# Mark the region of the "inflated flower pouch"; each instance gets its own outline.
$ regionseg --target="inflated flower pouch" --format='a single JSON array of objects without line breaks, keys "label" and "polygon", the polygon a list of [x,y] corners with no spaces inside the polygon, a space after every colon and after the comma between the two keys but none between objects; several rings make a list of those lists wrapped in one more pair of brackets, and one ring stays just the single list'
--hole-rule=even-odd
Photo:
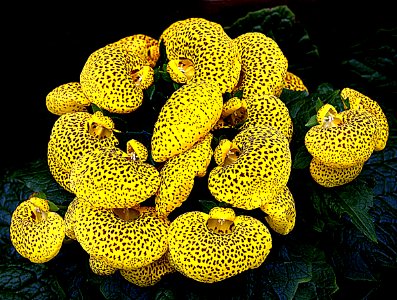
[{"label": "inflated flower pouch", "polygon": [[[276,240],[288,236],[295,227],[298,212],[293,191],[289,185],[295,157],[290,149],[295,140],[295,110],[291,111],[282,96],[283,91],[309,95],[309,90],[300,77],[290,71],[287,57],[274,39],[260,32],[247,32],[231,38],[219,24],[202,18],[189,18],[169,24],[158,39],[142,34],[131,35],[99,48],[88,57],[81,70],[79,82],[69,82],[54,88],[45,98],[48,112],[58,116],[49,135],[47,163],[54,180],[73,197],[63,216],[51,211],[47,200],[35,196],[21,203],[13,213],[10,230],[12,243],[19,254],[35,263],[45,263],[57,255],[64,239],[80,245],[87,254],[89,269],[98,276],[111,276],[117,273],[126,280],[141,287],[154,286],[164,277],[175,273],[201,283],[216,283],[265,264]],[[314,184],[329,188],[348,184],[356,179],[373,152],[384,150],[389,134],[388,122],[379,104],[356,90],[346,87],[338,95],[340,102],[324,103],[310,108],[315,112],[302,140],[302,147],[309,157],[307,168]],[[139,119],[146,127],[141,131],[129,125]],[[211,199],[212,206],[205,209],[199,204],[202,199]],[[159,98],[161,84],[168,87]]]}]

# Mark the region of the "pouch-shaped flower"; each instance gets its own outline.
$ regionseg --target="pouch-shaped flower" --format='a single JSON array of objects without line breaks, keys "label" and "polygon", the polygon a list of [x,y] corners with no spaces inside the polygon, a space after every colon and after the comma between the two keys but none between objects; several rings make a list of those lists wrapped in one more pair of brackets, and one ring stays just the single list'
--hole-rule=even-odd
[{"label": "pouch-shaped flower", "polygon": [[376,120],[379,133],[375,146],[374,151],[380,151],[384,149],[386,145],[388,139],[389,133],[389,127],[387,119],[381,107],[378,103],[367,96],[353,89],[349,88],[344,88],[341,92],[341,97],[345,99],[349,99],[350,109],[363,109],[369,112],[374,115]]},{"label": "pouch-shaped flower", "polygon": [[288,66],[288,61],[281,49],[275,41],[261,32],[248,32],[239,36],[234,39],[238,47],[238,50],[241,56],[241,71],[240,80],[237,88],[244,90],[244,97],[259,94],[273,95],[278,97],[281,93],[283,88]]},{"label": "pouch-shaped flower", "polygon": [[253,217],[241,215],[235,217],[234,209],[215,207],[208,214],[200,211],[193,211],[182,214],[172,221],[169,230],[169,250],[171,262],[175,269],[184,275],[199,282],[212,283],[221,281],[253,268],[257,268],[264,262],[272,247],[272,239],[269,231],[263,223]]},{"label": "pouch-shaped flower", "polygon": [[134,206],[144,201],[155,194],[160,184],[160,175],[158,171],[154,166],[139,160],[134,160],[125,152],[118,148],[114,147],[104,147],[88,152],[80,157],[72,167],[70,175],[70,184],[77,197],[83,198],[94,207],[109,208],[126,208]]},{"label": "pouch-shaped flower", "polygon": [[65,235],[65,223],[62,217],[58,213],[49,211],[49,205],[47,200],[33,196],[19,204],[14,211],[11,218],[10,231],[10,235],[11,241],[17,252],[22,256],[34,263],[44,263],[49,261],[55,257],[60,251]]},{"label": "pouch-shaped flower", "polygon": [[304,91],[308,92],[308,88],[305,85],[302,79],[298,76],[290,71],[287,71],[284,81],[284,88],[295,91]]},{"label": "pouch-shaped flower", "polygon": [[166,274],[172,273],[176,271],[174,267],[170,263],[168,258],[169,254],[167,251],[161,258],[148,265],[144,266],[140,268],[129,270],[120,270],[120,275],[128,281],[132,283],[141,287],[153,286],[161,280]]},{"label": "pouch-shaped flower", "polygon": [[316,158],[312,158],[309,169],[312,178],[319,184],[325,187],[331,187],[340,186],[351,182],[361,173],[364,163],[360,163],[349,167],[342,168],[334,167],[330,167],[322,163]]},{"label": "pouch-shaped flower", "polygon": [[246,120],[241,127],[241,131],[242,130],[251,126],[255,127],[262,125],[269,125],[279,130],[283,134],[285,135],[289,142],[291,142],[293,133],[293,123],[287,107],[278,97],[271,95],[257,93],[259,94],[253,94],[244,98],[247,103],[247,115]]},{"label": "pouch-shaped flower", "polygon": [[157,217],[154,208],[137,206],[124,209],[117,209],[95,208],[88,205],[83,210],[79,211],[78,220],[75,224],[74,229],[77,240],[85,251],[91,256],[96,257],[100,257],[108,266],[119,269],[130,270],[136,269],[150,264],[161,258],[165,254],[168,249],[168,242],[167,238],[169,225],[169,221]]},{"label": "pouch-shaped flower", "polygon": [[73,192],[69,185],[70,172],[73,164],[80,156],[91,150],[104,146],[109,146],[116,145],[118,141],[114,134],[114,123],[110,117],[104,116],[102,112],[98,111],[93,114],[86,112],[80,112],[68,113],[61,116],[56,120],[52,128],[47,150],[47,160],[50,171],[56,181],[64,188],[70,192]]},{"label": "pouch-shaped flower", "polygon": [[46,106],[48,110],[52,113],[56,115],[62,115],[66,113],[87,111],[87,106],[90,106],[90,101],[84,93],[79,82],[69,82],[56,87],[47,94],[46,99]]},{"label": "pouch-shaped flower", "polygon": [[[368,160],[374,150],[375,145],[378,134],[375,117],[370,113],[364,110],[352,109],[337,113],[335,108],[328,104],[319,109],[318,116],[320,112],[324,117],[318,120],[320,124],[312,127],[308,130],[305,136],[305,145],[310,154],[323,164],[329,167],[336,168],[346,168],[362,164]],[[327,110],[322,112],[325,108]]]},{"label": "pouch-shaped flower", "polygon": [[190,149],[166,161],[160,172],[161,182],[155,197],[156,209],[159,216],[167,217],[174,209],[182,205],[182,204],[188,197],[193,189],[195,177],[201,177],[205,176],[207,169],[212,157],[213,151],[211,147],[211,143],[213,135],[209,132],[203,139],[199,141]]},{"label": "pouch-shaped flower", "polygon": [[288,140],[282,133],[273,127],[265,125],[254,127],[250,127],[239,132],[232,141],[225,139],[220,141],[219,145],[214,149],[214,158],[218,165],[210,171],[208,181],[208,188],[212,195],[219,201],[226,202],[235,207],[249,210],[259,208],[263,202],[273,198],[276,192],[287,184],[291,170],[291,155]]},{"label": "pouch-shaped flower", "polygon": [[295,203],[292,194],[287,186],[284,186],[274,197],[274,198],[266,202],[262,203],[260,209],[267,214],[265,218],[271,228],[278,233],[284,235],[290,233],[295,226],[296,214]]},{"label": "pouch-shaped flower", "polygon": [[221,114],[223,102],[222,95],[217,87],[210,83],[203,82],[199,83],[192,83],[182,86],[171,95],[162,108],[155,123],[151,143],[151,148],[153,160],[157,162],[163,162],[189,149],[199,140],[208,134],[218,120]]},{"label": "pouch-shaped flower", "polygon": [[83,92],[88,97],[90,101],[101,108],[113,113],[126,114],[134,111],[141,106],[143,99],[143,90],[148,88],[154,82],[154,70],[138,55],[133,51],[129,51],[120,43],[116,42],[105,46],[93,52],[86,61],[80,74],[80,81]]},{"label": "pouch-shaped flower", "polygon": [[169,60],[169,65],[167,69],[173,79],[180,83],[185,83],[206,81],[210,81],[218,86],[222,93],[231,92],[238,83],[241,68],[240,57],[237,46],[231,38],[226,33],[220,25],[203,18],[190,18],[176,22],[165,29],[160,39],[165,42],[167,57]]}]

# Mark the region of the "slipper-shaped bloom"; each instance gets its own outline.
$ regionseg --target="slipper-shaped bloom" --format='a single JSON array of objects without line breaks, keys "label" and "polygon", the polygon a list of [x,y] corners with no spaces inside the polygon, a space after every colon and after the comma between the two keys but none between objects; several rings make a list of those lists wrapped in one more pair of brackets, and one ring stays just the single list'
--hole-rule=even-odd
[{"label": "slipper-shaped bloom", "polygon": [[137,55],[152,68],[154,68],[160,56],[159,41],[147,35],[143,34],[136,34],[129,36],[125,37],[114,43],[120,44],[125,47],[127,51],[130,51]]},{"label": "slipper-shaped bloom", "polygon": [[305,145],[310,154],[323,164],[333,168],[346,168],[362,164],[367,161],[373,152],[378,134],[375,117],[370,113],[364,110],[351,109],[338,113],[332,105],[326,104],[317,112],[317,120],[319,124],[312,127],[308,130],[305,136]]},{"label": "slipper-shaped bloom", "polygon": [[272,200],[266,202],[261,205],[260,209],[267,214],[265,219],[271,228],[279,234],[286,235],[292,231],[295,226],[296,214],[295,203],[292,194],[287,186],[284,186],[277,194]]},{"label": "slipper-shaped bloom", "polygon": [[165,29],[160,38],[166,47],[166,52],[169,63],[167,69],[170,74],[172,79],[180,83],[185,83],[205,81],[210,81],[218,85],[222,93],[231,92],[238,83],[241,68],[239,52],[236,45],[219,24],[210,21],[203,18],[190,18],[178,21]]},{"label": "slipper-shaped bloom", "polygon": [[367,96],[353,89],[349,88],[344,88],[341,92],[341,96],[345,99],[349,99],[350,109],[363,109],[369,112],[374,115],[377,122],[377,126],[379,130],[379,135],[375,146],[374,151],[380,151],[384,149],[386,145],[388,139],[389,133],[389,127],[387,119],[381,107],[378,103]]},{"label": "slipper-shaped bloom", "polygon": [[216,123],[221,115],[223,102],[222,94],[216,86],[210,83],[203,82],[199,83],[192,83],[182,86],[172,94],[163,106],[155,123],[151,143],[151,148],[153,160],[157,162],[163,162],[189,149],[201,139],[209,133]]},{"label": "slipper-shaped bloom", "polygon": [[100,148],[86,153],[77,160],[72,167],[70,174],[70,185],[77,197],[83,198],[94,207],[109,208],[125,208],[134,206],[146,200],[155,194],[160,184],[160,175],[157,169],[152,165],[133,158],[138,156],[130,155],[118,148],[114,146]]},{"label": "slipper-shaped bloom", "polygon": [[79,82],[70,82],[61,85],[55,88],[48,93],[46,97],[46,106],[49,111],[54,114],[59,116],[67,113],[87,111],[87,106],[89,106],[90,102],[86,95],[85,95]]},{"label": "slipper-shaped bloom", "polygon": [[322,186],[327,187],[334,187],[343,185],[349,183],[355,179],[360,173],[363,167],[364,163],[360,163],[356,165],[349,167],[342,168],[334,167],[330,167],[322,163],[317,158],[312,158],[309,169],[312,177],[316,182]]},{"label": "slipper-shaped bloom", "polygon": [[78,219],[74,226],[75,236],[82,247],[89,255],[102,260],[109,266],[118,269],[131,270],[146,266],[154,262],[162,257],[168,249],[168,242],[167,238],[169,226],[169,221],[157,217],[154,208],[150,207],[136,206],[131,208],[117,209],[95,208],[87,205],[84,209],[80,210],[78,214]]},{"label": "slipper-shaped bloom", "polygon": [[237,97],[232,97],[223,104],[221,116],[213,128],[215,130],[225,128],[232,128],[239,125],[246,121],[247,115],[247,106],[246,101]]},{"label": "slipper-shaped bloom", "polygon": [[16,250],[20,255],[34,263],[44,263],[49,261],[59,253],[65,236],[65,223],[62,217],[58,213],[49,211],[49,205],[47,200],[32,196],[28,199],[22,202],[17,206],[12,215],[10,227],[10,235],[11,241]]},{"label": "slipper-shaped bloom", "polygon": [[278,97],[281,93],[284,86],[285,78],[287,73],[288,63],[287,59],[278,45],[274,40],[259,32],[248,32],[239,36],[234,39],[238,47],[238,50],[241,56],[241,71],[240,80],[237,88],[244,91],[244,97],[253,95],[254,94],[264,94],[273,95]]},{"label": "slipper-shaped bloom", "polygon": [[91,150],[104,146],[116,145],[118,141],[114,134],[114,124],[111,118],[103,115],[99,110],[93,114],[86,112],[78,112],[65,114],[59,117],[55,122],[52,128],[47,149],[47,159],[50,171],[56,181],[69,192],[73,192],[69,186],[70,171],[75,161],[82,155]]},{"label": "slipper-shaped bloom", "polygon": [[156,209],[159,216],[166,217],[176,208],[182,205],[182,204],[188,197],[193,189],[195,177],[203,177],[206,175],[207,169],[213,155],[213,151],[211,147],[211,143],[213,135],[209,132],[203,139],[199,141],[190,149],[166,161],[160,172],[161,182],[155,197]]},{"label": "slipper-shaped bloom", "polygon": [[71,239],[76,240],[76,237],[74,231],[74,226],[78,219],[79,210],[84,209],[85,205],[86,207],[85,199],[75,197],[69,204],[66,211],[64,216],[65,226],[65,235]]},{"label": "slipper-shaped bloom", "polygon": [[166,275],[172,273],[176,271],[174,267],[171,264],[168,258],[170,253],[166,252],[161,258],[148,265],[144,266],[140,268],[129,270],[120,270],[120,275],[128,281],[132,283],[141,287],[153,286],[157,283]]},{"label": "slipper-shaped bloom", "polygon": [[293,73],[289,71],[287,71],[284,83],[284,88],[295,91],[304,91],[308,92],[308,88],[305,85],[303,81],[300,77]]},{"label": "slipper-shaped bloom", "polygon": [[105,259],[97,257],[90,255],[89,260],[89,265],[92,272],[98,275],[103,276],[108,276],[114,274],[118,269],[114,267],[109,265]]},{"label": "slipper-shaped bloom", "polygon": [[208,181],[208,188],[212,195],[219,201],[226,202],[235,207],[249,210],[258,208],[269,199],[273,199],[275,193],[287,184],[291,170],[291,154],[288,141],[282,133],[273,127],[265,125],[254,127],[249,127],[239,132],[232,141],[226,139],[220,142],[214,151],[214,156],[215,162],[219,165],[210,170]]},{"label": "slipper-shaped bloom", "polygon": [[90,102],[95,104],[101,108],[113,113],[127,114],[134,111],[141,106],[143,99],[143,90],[147,89],[154,81],[154,70],[138,55],[133,51],[128,51],[122,43],[115,42],[107,45],[93,52],[86,61],[80,74],[80,81],[83,91],[89,98]]},{"label": "slipper-shaped bloom", "polygon": [[244,98],[247,103],[247,115],[246,120],[242,126],[241,125],[241,130],[252,126],[254,127],[264,125],[269,125],[279,130],[291,143],[293,132],[293,123],[287,107],[278,97],[271,95],[257,93],[259,94],[253,94]]},{"label": "slipper-shaped bloom", "polygon": [[236,217],[232,208],[214,207],[208,214],[198,211],[185,212],[171,222],[168,235],[170,259],[175,269],[184,275],[199,282],[212,283],[224,280],[250,269],[257,268],[264,262],[272,247],[272,239],[268,228],[260,221],[250,216],[240,215]]}]

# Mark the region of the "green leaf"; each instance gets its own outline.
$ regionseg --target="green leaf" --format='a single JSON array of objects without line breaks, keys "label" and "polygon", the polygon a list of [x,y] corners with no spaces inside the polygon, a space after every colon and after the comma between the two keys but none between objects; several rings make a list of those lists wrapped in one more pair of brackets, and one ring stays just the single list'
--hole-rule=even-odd
[{"label": "green leaf", "polygon": [[147,89],[145,91],[146,95],[147,95],[149,100],[153,100],[153,96],[155,92],[156,88],[156,87],[154,84],[152,85]]},{"label": "green leaf", "polygon": [[317,119],[317,115],[314,115],[310,117],[310,118],[305,125],[307,127],[314,127],[312,126],[318,125]]},{"label": "green leaf", "polygon": [[303,169],[308,168],[312,159],[312,157],[305,146],[303,145],[300,147],[299,147],[295,154],[294,158],[293,156],[292,168],[295,169]]},{"label": "green leaf", "polygon": [[369,212],[373,205],[373,193],[370,187],[364,183],[355,181],[355,182],[340,187],[334,191],[338,198],[333,203],[332,208],[340,214],[345,213],[348,215],[354,225],[367,237],[374,242],[377,242],[377,238],[373,221],[374,221]]},{"label": "green leaf", "polygon": [[[19,185],[22,187],[26,187],[27,192],[24,196],[19,198],[19,200],[26,200],[28,193],[32,194],[41,192],[45,193],[47,200],[50,200],[57,204],[61,205],[65,203],[70,203],[74,196],[74,195],[68,192],[59,185],[54,179],[50,171],[46,160],[42,159],[28,163],[24,168],[16,170],[11,170],[4,182],[9,182],[15,185]],[[7,197],[7,189],[5,192]]]},{"label": "green leaf", "polygon": [[211,200],[198,200],[201,205],[203,212],[207,213],[214,207],[215,207],[219,206],[219,202],[218,202]]},{"label": "green leaf", "polygon": [[54,203],[52,201],[48,201],[49,206],[49,210],[53,212],[55,212],[59,211],[59,207]]},{"label": "green leaf", "polygon": [[324,102],[319,98],[318,97],[316,103],[315,108],[317,112],[324,104]]},{"label": "green leaf", "polygon": [[137,286],[125,280],[118,272],[116,275],[106,277],[101,281],[100,290],[104,298],[108,300],[117,300],[121,299],[126,300],[140,300],[148,299],[150,294],[150,290]]},{"label": "green leaf", "polygon": [[174,294],[172,290],[168,289],[166,289],[160,288],[157,292],[154,299],[157,300],[171,300],[176,299]]},{"label": "green leaf", "polygon": [[[0,265],[0,298],[3,299],[61,299],[66,299],[66,296],[64,292],[56,278],[48,273],[48,268],[42,264],[31,264],[19,263],[18,265],[14,264]],[[9,294],[13,294],[16,298],[8,298]]]}]

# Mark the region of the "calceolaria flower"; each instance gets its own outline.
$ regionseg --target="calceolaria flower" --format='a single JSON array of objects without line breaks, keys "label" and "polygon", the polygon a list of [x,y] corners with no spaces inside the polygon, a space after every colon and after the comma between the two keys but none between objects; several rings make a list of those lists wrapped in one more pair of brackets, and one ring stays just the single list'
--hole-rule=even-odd
[{"label": "calceolaria flower", "polygon": [[114,274],[118,269],[112,266],[107,263],[106,259],[101,258],[90,255],[89,260],[89,265],[93,273],[103,276],[108,276]]},{"label": "calceolaria flower", "polygon": [[278,45],[274,40],[259,32],[247,32],[235,38],[234,40],[238,46],[238,50],[241,56],[241,70],[240,81],[236,89],[244,89],[244,96],[250,96],[257,93],[262,94],[273,95],[278,97],[281,93],[284,86],[285,78],[287,73],[288,63],[287,59]]},{"label": "calceolaria flower", "polygon": [[334,107],[329,104],[327,104],[319,110],[317,114],[317,119],[319,124],[312,127],[308,130],[305,136],[305,144],[307,149],[311,155],[324,164],[331,167],[344,168],[363,163],[368,160],[374,150],[376,139],[378,135],[378,131],[375,118],[372,114],[364,110],[351,109],[338,113]]},{"label": "calceolaria flower", "polygon": [[185,212],[171,222],[168,234],[170,259],[176,270],[190,278],[200,282],[211,283],[218,282],[234,276],[247,270],[257,268],[264,262],[272,247],[272,239],[269,231],[263,223],[253,217],[241,215],[236,216],[232,208],[226,208],[214,207],[208,214],[198,211]]},{"label": "calceolaria flower", "polygon": [[143,90],[147,89],[154,82],[154,70],[149,66],[147,61],[142,60],[141,56],[134,51],[127,51],[123,43],[116,42],[107,45],[93,52],[88,58],[84,66],[80,75],[80,82],[84,93],[90,101],[99,107],[113,113],[125,114],[133,112],[141,106],[143,99]]},{"label": "calceolaria flower", "polygon": [[159,41],[147,35],[143,34],[133,34],[135,35],[128,36],[121,39],[114,43],[122,44],[120,45],[130,52],[131,52],[140,57],[142,61],[146,62],[151,68],[154,68],[160,56]]},{"label": "calceolaria flower", "polygon": [[302,79],[298,76],[290,71],[287,71],[284,81],[284,88],[295,91],[304,91],[308,92],[308,88],[305,85]]},{"label": "calceolaria flower", "polygon": [[161,280],[161,278],[168,274],[172,273],[176,271],[172,264],[170,263],[169,258],[169,254],[167,251],[161,258],[147,265],[140,268],[129,270],[120,270],[120,274],[128,281],[136,285],[143,287],[152,286]]},{"label": "calceolaria flower", "polygon": [[325,187],[331,187],[340,186],[348,183],[352,181],[361,173],[364,163],[359,163],[355,165],[348,167],[330,167],[324,164],[316,158],[312,158],[309,169],[312,177],[317,183]]},{"label": "calceolaria flower", "polygon": [[165,43],[168,62],[167,70],[170,74],[171,78],[177,82],[182,83],[209,81],[217,85],[222,93],[231,92],[238,83],[241,68],[240,57],[237,46],[232,39],[228,36],[220,25],[202,18],[191,18],[173,23],[165,30],[160,38]]},{"label": "calceolaria flower", "polygon": [[222,95],[217,86],[210,83],[203,82],[199,83],[191,83],[182,86],[171,95],[162,108],[155,124],[151,144],[151,149],[153,160],[157,162],[163,162],[189,149],[201,139],[209,133],[216,123],[221,115],[223,102]]},{"label": "calceolaria flower", "polygon": [[264,125],[269,125],[277,129],[291,142],[293,134],[293,123],[287,107],[279,98],[273,95],[263,94],[257,93],[259,94],[252,94],[244,98],[247,103],[247,116],[245,121],[241,127],[241,130],[252,126],[253,127]]},{"label": "calceolaria flower", "polygon": [[34,263],[44,263],[49,261],[55,257],[60,251],[65,235],[65,223],[62,217],[55,212],[51,212],[47,200],[33,196],[28,199],[20,203],[14,211],[11,218],[10,233],[11,242],[19,254]]},{"label": "calceolaria flower", "polygon": [[317,121],[319,125],[312,126],[305,135],[305,144],[308,151],[313,156],[310,166],[310,172],[313,179],[319,184],[325,187],[330,187],[339,186],[353,181],[360,173],[364,164],[369,158],[375,149],[379,136],[379,130],[375,116],[366,110],[353,108],[341,112],[337,112],[336,108],[329,104],[325,104],[317,111]]},{"label": "calceolaria flower", "polygon": [[195,177],[202,177],[206,175],[207,169],[213,154],[211,143],[213,135],[209,132],[206,136],[190,149],[166,161],[160,172],[161,182],[155,198],[157,212],[159,216],[166,217],[176,208],[182,205],[182,204],[188,197],[193,189]]},{"label": "calceolaria flower", "polygon": [[376,126],[379,130],[379,132],[375,146],[374,151],[380,151],[384,149],[386,145],[388,139],[389,133],[389,127],[387,119],[381,107],[378,103],[367,96],[353,89],[349,88],[344,88],[341,92],[342,99],[349,99],[350,109],[362,109],[367,111],[374,115],[377,124]]},{"label": "calceolaria flower", "polygon": [[73,165],[70,174],[70,186],[77,197],[83,198],[95,207],[108,208],[126,208],[134,206],[144,201],[154,195],[158,188],[160,183],[160,175],[157,169],[153,165],[140,161],[136,154],[132,156],[114,146],[112,147],[104,147],[88,152],[80,157]]},{"label": "calceolaria flower", "polygon": [[94,149],[104,146],[111,146],[119,143],[113,132],[115,131],[114,124],[110,117],[104,116],[102,112],[98,111],[93,114],[86,112],[80,112],[68,113],[60,116],[55,122],[52,128],[47,150],[47,159],[50,171],[56,181],[64,188],[70,192],[72,191],[69,185],[70,172],[73,164],[82,155]]},{"label": "calceolaria flower", "polygon": [[212,195],[219,201],[228,203],[235,207],[250,210],[258,208],[264,203],[273,198],[278,191],[287,184],[291,170],[291,155],[288,141],[282,133],[273,127],[265,125],[254,127],[250,127],[239,132],[232,141],[225,139],[221,141],[214,151],[214,156],[215,160],[218,165],[210,171],[208,181],[208,188]]},{"label": "calceolaria flower", "polygon": [[138,206],[122,209],[116,208],[112,209],[100,208],[95,208],[87,204],[85,208],[79,211],[74,226],[75,237],[82,247],[89,255],[100,259],[107,265],[114,268],[126,270],[133,270],[150,264],[161,258],[165,254],[168,249],[168,241],[167,239],[169,224],[168,220],[158,218],[153,207]]},{"label": "calceolaria flower", "polygon": [[295,226],[296,215],[295,202],[292,194],[287,186],[284,186],[274,197],[274,198],[268,201],[263,203],[260,208],[262,211],[266,213],[265,219],[271,228],[278,233],[284,235],[290,233]]},{"label": "calceolaria flower", "polygon": [[84,93],[79,82],[70,82],[61,85],[55,88],[48,93],[46,97],[46,106],[49,111],[54,114],[59,116],[67,113],[78,112],[86,112],[87,108],[90,104],[90,101]]}]

